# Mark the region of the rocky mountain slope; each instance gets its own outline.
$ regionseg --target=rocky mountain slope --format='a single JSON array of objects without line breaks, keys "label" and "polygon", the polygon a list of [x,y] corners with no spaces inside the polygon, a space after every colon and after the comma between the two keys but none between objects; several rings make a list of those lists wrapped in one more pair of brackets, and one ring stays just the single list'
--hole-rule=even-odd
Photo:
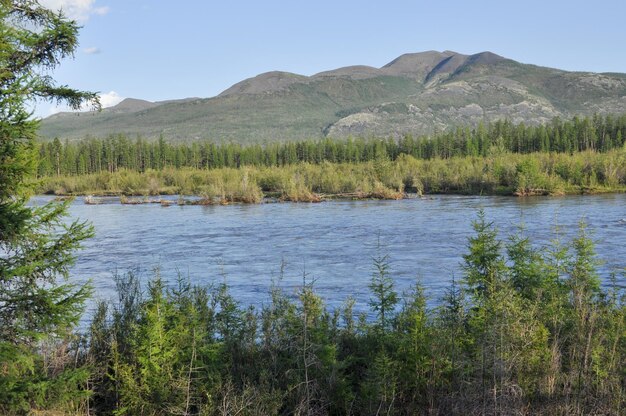
[{"label": "rocky mountain slope", "polygon": [[135,99],[128,99],[115,106],[96,113],[59,113],[42,121],[42,137],[81,138],[88,135],[100,137],[118,133],[154,138],[161,135],[170,140],[210,139],[220,141],[254,142],[292,140],[329,136],[338,138],[350,136],[400,136],[408,133],[418,135],[444,130],[457,125],[474,125],[479,122],[507,118],[514,122],[541,123],[556,117],[567,117],[597,113],[626,113],[626,74],[572,72],[520,63],[489,52],[467,55],[449,51],[442,52],[431,51],[402,55],[381,68],[363,66],[350,66],[307,76],[278,71],[265,73],[237,83],[215,97],[206,99],[194,98],[154,103]]}]

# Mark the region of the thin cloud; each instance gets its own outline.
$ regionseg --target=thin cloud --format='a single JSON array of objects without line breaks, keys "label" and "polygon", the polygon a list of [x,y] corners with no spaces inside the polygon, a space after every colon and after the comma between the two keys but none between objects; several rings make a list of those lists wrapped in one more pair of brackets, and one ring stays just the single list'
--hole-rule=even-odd
[{"label": "thin cloud", "polygon": [[85,54],[92,55],[101,53],[101,49],[97,47],[88,47],[83,50],[83,51]]},{"label": "thin cloud", "polygon": [[110,10],[108,6],[95,7],[96,0],[40,0],[40,4],[45,7],[56,11],[61,10],[68,18],[76,20],[83,23],[89,20],[91,15],[99,15],[101,16],[107,14]]},{"label": "thin cloud", "polygon": [[[113,91],[109,91],[111,92],[101,94],[99,95],[102,108],[112,107],[118,104],[126,98],[121,96],[117,92]],[[55,105],[50,108],[48,115],[52,115],[61,112],[65,112],[88,111],[92,109],[88,106],[87,106],[78,110],[74,110],[64,105]]]},{"label": "thin cloud", "polygon": [[126,97],[121,97],[118,93],[114,91],[109,91],[111,92],[105,93],[100,95],[100,102],[103,108],[110,107],[116,105],[122,101]]},{"label": "thin cloud", "polygon": [[94,8],[93,13],[100,16],[103,16],[109,13],[110,9],[108,6],[105,6],[103,7]]}]

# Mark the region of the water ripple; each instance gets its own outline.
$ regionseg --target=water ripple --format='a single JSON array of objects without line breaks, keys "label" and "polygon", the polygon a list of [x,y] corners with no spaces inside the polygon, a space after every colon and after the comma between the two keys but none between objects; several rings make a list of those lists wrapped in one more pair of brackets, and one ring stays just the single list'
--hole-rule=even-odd
[{"label": "water ripple", "polygon": [[[96,237],[86,242],[71,273],[71,279],[81,282],[91,278],[99,298],[114,298],[113,272],[138,268],[146,280],[154,267],[159,267],[166,282],[173,282],[179,273],[189,277],[193,283],[206,284],[223,281],[225,275],[235,297],[243,304],[260,305],[267,302],[270,285],[279,275],[281,262],[285,262],[285,273],[281,283],[287,294],[295,294],[305,273],[315,284],[316,290],[329,305],[339,307],[349,295],[357,299],[357,312],[366,310],[369,297],[367,287],[372,271],[371,259],[376,255],[379,241],[390,255],[391,271],[400,292],[407,289],[419,279],[434,303],[444,292],[454,275],[457,280],[463,276],[461,264],[468,238],[472,235],[471,221],[481,207],[499,229],[502,239],[514,232],[522,222],[537,246],[547,245],[553,237],[556,224],[564,237],[569,238],[576,234],[578,222],[583,218],[589,223],[599,256],[605,261],[601,269],[602,278],[607,279],[611,270],[626,266],[626,195],[575,196],[552,198],[532,198],[444,196],[398,201],[343,201],[318,204],[290,204],[236,205],[213,207],[177,206],[164,209],[156,205],[123,206],[119,204],[85,205],[79,199],[70,206],[71,217],[90,221],[96,229]],[[47,197],[35,197],[33,203],[38,204],[51,199]]]}]

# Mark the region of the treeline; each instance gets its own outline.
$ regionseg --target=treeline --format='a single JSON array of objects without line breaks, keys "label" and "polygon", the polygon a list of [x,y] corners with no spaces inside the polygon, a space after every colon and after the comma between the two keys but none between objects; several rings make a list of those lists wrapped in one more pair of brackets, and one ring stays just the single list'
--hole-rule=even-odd
[{"label": "treeline", "polygon": [[[352,312],[356,301],[347,298],[343,307],[331,311],[315,293],[313,279],[305,275],[298,293],[285,293],[278,282],[272,289],[267,303],[259,309],[239,305],[224,283],[211,287],[194,287],[181,277],[176,287],[166,287],[157,275],[144,289],[133,273],[118,278],[119,302],[99,304],[88,332],[83,338],[46,344],[32,377],[48,378],[48,390],[0,399],[0,410],[6,413],[40,406],[90,414],[141,415],[474,415],[623,415],[626,411],[626,298],[614,279],[607,290],[601,286],[593,244],[583,223],[577,236],[567,245],[557,239],[546,247],[537,247],[521,232],[502,241],[481,212],[474,224],[475,234],[469,240],[464,259],[464,279],[453,283],[434,309],[427,308],[427,294],[418,282],[407,294],[395,292],[391,261],[382,249],[374,259],[370,285],[370,319]],[[2,371],[9,375],[20,366],[8,362]]]},{"label": "treeline", "polygon": [[400,155],[410,155],[419,159],[447,158],[467,156],[486,156],[494,151],[518,153],[548,152],[569,153],[590,150],[601,152],[623,147],[626,137],[626,116],[597,116],[583,118],[575,117],[567,122],[556,118],[548,125],[530,126],[503,121],[486,124],[481,123],[475,129],[461,128],[429,137],[405,137],[399,140],[389,139],[350,139],[342,141],[328,139],[258,145],[220,144],[209,142],[169,143],[162,137],[155,142],[140,138],[132,139],[123,135],[116,135],[103,139],[90,138],[75,142],[63,141],[57,139],[39,145],[38,176],[67,175],[79,175],[124,169],[142,172],[151,169],[180,168],[187,167],[199,169],[234,168],[245,166],[283,166],[304,162],[318,164],[326,161],[334,163],[352,163],[365,162],[383,158],[394,160]]}]

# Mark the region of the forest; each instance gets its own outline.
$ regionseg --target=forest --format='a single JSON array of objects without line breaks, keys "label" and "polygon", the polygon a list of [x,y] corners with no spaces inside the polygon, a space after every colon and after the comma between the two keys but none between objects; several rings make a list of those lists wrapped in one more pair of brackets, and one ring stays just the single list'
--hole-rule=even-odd
[{"label": "forest", "polygon": [[400,199],[409,194],[430,194],[437,193],[515,195],[519,196],[617,192],[626,191],[626,135],[626,116],[608,116],[556,121],[546,126],[524,126],[502,121],[429,137],[394,139],[359,139],[343,141],[325,140],[247,146],[201,142],[186,144],[171,144],[162,139],[154,142],[120,136],[63,143],[59,140],[38,144],[38,192],[59,195],[98,195],[153,196],[165,194],[194,195],[202,197],[205,204],[235,202],[258,203],[269,197],[283,201],[312,202],[341,197],[358,198]]},{"label": "forest", "polygon": [[219,144],[208,141],[185,143],[169,143],[162,137],[157,141],[149,141],[139,137],[134,139],[120,134],[101,139],[93,138],[70,142],[57,139],[39,144],[38,149],[39,157],[38,176],[84,175],[106,171],[111,173],[124,169],[140,172],[173,168],[213,169],[218,168],[239,168],[244,166],[267,167],[277,167],[302,163],[319,164],[324,162],[339,163],[360,163],[385,158],[393,161],[402,155],[409,155],[417,159],[447,159],[459,157],[486,157],[494,153],[572,153],[588,151],[603,152],[624,148],[626,140],[626,115],[597,115],[593,117],[576,117],[566,121],[555,118],[550,124],[534,126],[517,125],[505,120],[485,124],[481,123],[475,128],[454,128],[447,132],[421,137],[406,136],[400,139],[358,138],[343,141],[328,139],[281,143],[272,143],[244,146],[235,143]]}]

